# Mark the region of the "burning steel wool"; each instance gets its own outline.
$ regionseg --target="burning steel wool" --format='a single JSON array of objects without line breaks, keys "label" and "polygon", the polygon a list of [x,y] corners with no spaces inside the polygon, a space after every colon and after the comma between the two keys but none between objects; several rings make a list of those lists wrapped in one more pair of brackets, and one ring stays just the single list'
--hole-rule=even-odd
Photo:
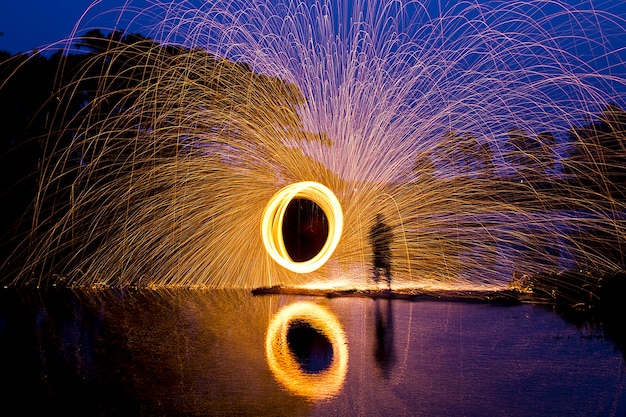
[{"label": "burning steel wool", "polygon": [[[218,0],[212,2],[156,4],[142,15],[159,17],[144,37],[118,32],[101,35],[87,27],[72,40],[87,56],[78,67],[68,58],[58,72],[61,83],[55,92],[56,110],[51,116],[30,233],[11,259],[10,284],[89,286],[123,286],[248,287],[343,282],[361,285],[371,275],[373,251],[368,236],[379,213],[391,229],[386,267],[396,286],[503,286],[514,275],[573,268],[624,269],[623,258],[615,255],[626,242],[624,188],[619,176],[624,157],[626,72],[622,39],[626,29],[623,11],[604,10],[593,2],[497,1],[474,2],[364,1],[347,2]],[[307,225],[285,219],[294,199],[307,214]]]}]

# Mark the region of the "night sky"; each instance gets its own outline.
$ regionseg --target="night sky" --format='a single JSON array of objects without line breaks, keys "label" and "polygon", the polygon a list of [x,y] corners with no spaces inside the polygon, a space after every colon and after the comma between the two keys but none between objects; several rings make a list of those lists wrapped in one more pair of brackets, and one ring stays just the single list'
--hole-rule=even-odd
[{"label": "night sky", "polygon": [[[19,1],[3,0],[0,10],[0,50],[7,51],[13,54],[27,51],[57,42],[70,36],[76,24],[88,8],[92,6],[82,21],[81,28],[103,28],[108,29],[115,27],[120,7],[128,7],[142,9],[154,4],[155,0],[101,0],[92,4],[92,0],[29,0]],[[617,15],[623,20],[626,16],[626,0],[595,0],[592,7],[597,10],[604,10]],[[140,29],[149,23],[145,21],[131,24],[127,21],[122,21],[116,26],[121,29],[128,29],[132,32],[146,32]],[[438,0],[430,4],[440,4],[444,9],[457,0]],[[583,4],[588,6],[590,0],[567,0],[567,4]],[[483,3],[491,0],[474,0]],[[118,8],[117,12],[104,13]]]},{"label": "night sky", "polygon": [[[3,0],[0,10],[0,50],[9,52],[13,54],[38,49],[62,40],[70,36],[76,24],[92,3],[92,0],[60,0],[56,1],[44,0],[27,0],[21,1]],[[118,9],[128,3],[131,7],[143,8],[149,5],[149,0],[100,0],[86,14],[81,27],[95,27],[110,28],[115,26],[115,18],[119,16],[119,12],[105,12]],[[120,22],[119,28],[126,29],[128,25]],[[131,29],[139,28],[141,24],[137,23]]]}]

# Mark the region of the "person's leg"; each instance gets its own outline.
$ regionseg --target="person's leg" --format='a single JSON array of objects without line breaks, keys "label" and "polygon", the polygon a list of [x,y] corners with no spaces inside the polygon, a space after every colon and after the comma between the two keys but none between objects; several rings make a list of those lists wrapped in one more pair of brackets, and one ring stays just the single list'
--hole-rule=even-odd
[{"label": "person's leg", "polygon": [[385,280],[386,278],[388,288],[390,289],[391,285],[391,274],[390,265],[386,265],[385,268]]},{"label": "person's leg", "polygon": [[380,271],[378,266],[374,265],[373,270],[373,279],[374,283],[378,284],[380,279]]}]

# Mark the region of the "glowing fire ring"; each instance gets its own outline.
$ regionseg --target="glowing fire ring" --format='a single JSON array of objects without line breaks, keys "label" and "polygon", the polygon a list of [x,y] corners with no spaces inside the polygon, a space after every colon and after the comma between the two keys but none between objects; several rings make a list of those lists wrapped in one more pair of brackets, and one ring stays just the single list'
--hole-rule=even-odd
[{"label": "glowing fire ring", "polygon": [[[348,363],[348,350],[346,337],[341,325],[335,316],[323,307],[310,302],[297,302],[282,309],[273,317],[269,324],[265,344],[265,351],[268,364],[276,379],[295,394],[316,400],[329,398],[337,394],[343,385],[347,371]],[[298,320],[306,322],[327,337],[333,347],[333,359],[328,368],[319,373],[307,373],[302,370],[290,350],[287,340],[287,333],[291,323]]]},{"label": "glowing fire ring", "polygon": [[[277,263],[290,270],[299,273],[308,273],[316,270],[326,263],[336,248],[341,237],[343,225],[343,215],[341,205],[332,191],[320,183],[309,181],[291,184],[278,191],[270,200],[265,209],[261,225],[261,230],[263,242],[268,253]],[[307,261],[299,262],[293,261],[287,251],[282,232],[283,222],[288,205],[295,198],[307,199],[315,203],[322,209],[328,220],[328,236],[324,245],[317,255]]]}]

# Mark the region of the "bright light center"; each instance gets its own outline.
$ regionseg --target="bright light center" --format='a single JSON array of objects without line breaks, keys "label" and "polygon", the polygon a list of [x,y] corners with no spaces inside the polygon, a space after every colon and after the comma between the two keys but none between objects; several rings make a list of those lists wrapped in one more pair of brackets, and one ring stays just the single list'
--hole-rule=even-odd
[{"label": "bright light center", "polygon": [[[326,263],[336,248],[341,237],[343,226],[343,215],[341,205],[332,191],[320,183],[309,181],[291,184],[278,191],[270,200],[266,206],[261,224],[261,230],[263,242],[268,253],[277,263],[290,270],[299,273],[308,273],[316,270]],[[310,259],[300,262],[295,262],[290,256],[285,245],[283,233],[283,223],[289,203],[295,198],[307,199],[318,205],[323,211],[327,218],[328,224],[328,236],[325,243],[319,252]]]}]

